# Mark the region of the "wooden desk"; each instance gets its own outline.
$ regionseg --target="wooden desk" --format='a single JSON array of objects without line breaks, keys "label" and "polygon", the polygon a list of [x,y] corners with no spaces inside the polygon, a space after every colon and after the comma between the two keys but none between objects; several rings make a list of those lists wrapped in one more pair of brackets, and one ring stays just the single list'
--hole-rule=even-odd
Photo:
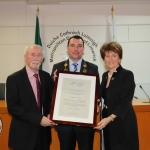
[{"label": "wooden desk", "polygon": [[149,150],[150,148],[150,103],[142,103],[145,102],[149,102],[149,100],[147,99],[136,99],[138,100],[133,100],[133,103],[132,103],[134,107],[135,112],[137,117],[138,127],[139,140],[140,148],[138,149],[143,150]]},{"label": "wooden desk", "polygon": [[12,117],[8,114],[7,107],[5,100],[0,100],[0,150],[10,150],[8,147],[8,137],[10,124],[11,118]]},{"label": "wooden desk", "polygon": [[[133,103],[134,109],[136,113],[138,125],[139,138],[140,144],[140,150],[149,150],[150,148],[150,141],[149,143],[150,135],[150,104],[148,103],[142,103],[146,101],[148,102],[148,99],[136,99],[138,100],[133,100]],[[11,118],[12,117],[8,114],[7,107],[7,106],[4,100],[0,100],[0,118],[2,121],[2,125],[3,125],[1,134],[0,135],[0,150],[10,150],[7,145],[8,145],[8,137],[9,129]],[[59,143],[56,131],[52,127],[52,139],[51,150],[59,150]],[[100,148],[100,135],[98,131],[95,133],[94,140],[94,145],[93,150],[99,150]],[[97,119],[99,119],[99,116],[97,116]],[[77,146],[76,149],[77,150]]]}]

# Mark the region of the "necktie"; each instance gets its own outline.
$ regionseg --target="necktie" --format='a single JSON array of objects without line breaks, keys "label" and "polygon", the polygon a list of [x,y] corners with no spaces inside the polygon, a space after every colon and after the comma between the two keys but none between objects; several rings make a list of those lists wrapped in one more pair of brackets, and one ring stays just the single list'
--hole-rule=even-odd
[{"label": "necktie", "polygon": [[40,88],[41,88],[38,76],[38,74],[37,74],[32,75],[36,78],[36,82],[37,92],[37,104],[40,111],[41,113],[41,107],[40,94]]},{"label": "necktie", "polygon": [[74,67],[74,72],[78,71],[77,70],[77,66],[78,64],[77,63],[73,63]]}]

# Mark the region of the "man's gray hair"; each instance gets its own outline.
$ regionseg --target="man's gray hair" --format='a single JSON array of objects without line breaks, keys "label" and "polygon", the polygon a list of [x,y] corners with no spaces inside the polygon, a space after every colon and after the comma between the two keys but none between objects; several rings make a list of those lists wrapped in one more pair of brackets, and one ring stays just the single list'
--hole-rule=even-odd
[{"label": "man's gray hair", "polygon": [[37,48],[41,49],[43,57],[44,57],[44,53],[43,49],[40,45],[34,44],[27,46],[24,48],[24,55],[26,55],[28,51],[31,47],[39,47]]}]

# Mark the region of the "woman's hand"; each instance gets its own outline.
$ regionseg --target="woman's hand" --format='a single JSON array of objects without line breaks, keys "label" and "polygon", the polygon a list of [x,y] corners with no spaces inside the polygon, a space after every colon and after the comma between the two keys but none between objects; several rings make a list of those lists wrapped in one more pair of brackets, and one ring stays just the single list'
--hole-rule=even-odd
[{"label": "woman's hand", "polygon": [[108,118],[104,118],[96,125],[98,126],[94,127],[94,129],[103,130],[101,129],[105,128],[106,125],[112,121],[110,117],[106,117]]}]

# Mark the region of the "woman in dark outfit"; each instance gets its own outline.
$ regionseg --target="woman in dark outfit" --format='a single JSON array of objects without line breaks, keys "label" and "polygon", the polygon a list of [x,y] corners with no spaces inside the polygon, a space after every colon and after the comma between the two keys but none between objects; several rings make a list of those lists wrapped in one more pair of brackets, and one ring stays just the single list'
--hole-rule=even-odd
[{"label": "woman in dark outfit", "polygon": [[104,101],[104,107],[101,112],[101,116],[102,116],[101,120],[97,125],[96,129],[100,129],[103,137],[104,141],[101,140],[101,148],[102,150],[102,145],[104,145],[103,149],[106,150],[139,150],[139,146],[138,133],[136,116],[132,106],[132,101],[134,93],[135,87],[134,76],[132,72],[123,68],[120,64],[122,57],[122,48],[120,44],[116,42],[105,43],[101,48],[100,51],[101,56],[109,70],[103,74],[102,79],[100,91],[101,96]]}]

